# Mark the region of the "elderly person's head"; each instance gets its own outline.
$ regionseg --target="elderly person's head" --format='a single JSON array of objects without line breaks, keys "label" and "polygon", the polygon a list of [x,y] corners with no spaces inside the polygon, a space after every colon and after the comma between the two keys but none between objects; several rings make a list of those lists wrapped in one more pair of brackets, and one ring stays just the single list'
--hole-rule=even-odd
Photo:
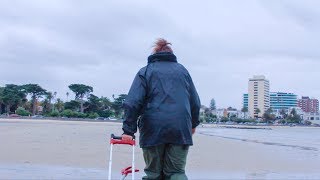
[{"label": "elderly person's head", "polygon": [[159,38],[155,43],[153,50],[153,54],[161,52],[168,52],[173,53],[173,52],[170,46],[172,44],[166,41],[168,40],[162,39],[164,38]]}]

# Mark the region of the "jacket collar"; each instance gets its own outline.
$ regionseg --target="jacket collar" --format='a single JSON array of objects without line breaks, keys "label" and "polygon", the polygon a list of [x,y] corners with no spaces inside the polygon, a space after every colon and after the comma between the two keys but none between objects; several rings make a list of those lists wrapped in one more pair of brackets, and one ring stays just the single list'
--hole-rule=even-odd
[{"label": "jacket collar", "polygon": [[159,52],[154,54],[153,54],[148,57],[148,64],[151,63],[159,61],[166,61],[173,62],[177,62],[177,58],[176,57],[173,53],[167,52]]}]

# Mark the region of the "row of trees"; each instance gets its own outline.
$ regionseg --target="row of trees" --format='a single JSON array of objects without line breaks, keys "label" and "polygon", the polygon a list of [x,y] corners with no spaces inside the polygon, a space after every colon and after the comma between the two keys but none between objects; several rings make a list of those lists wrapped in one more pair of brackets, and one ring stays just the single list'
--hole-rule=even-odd
[{"label": "row of trees", "polygon": [[[287,111],[283,109],[279,112],[282,117],[280,123],[296,123],[300,124],[302,122],[302,118],[300,116],[297,112],[295,108],[293,108],[288,114]],[[275,114],[273,114],[273,110],[270,108],[268,109],[267,109],[263,115],[263,120],[268,123],[273,123],[277,118]]]},{"label": "row of trees", "polygon": [[[113,101],[106,97],[98,97],[93,94],[93,87],[82,84],[72,84],[67,87],[75,94],[74,99],[66,102],[57,97],[57,92],[51,92],[44,89],[37,84],[28,84],[22,85],[8,84],[4,87],[0,87],[0,114],[4,113],[9,114],[16,113],[24,116],[40,114],[42,115],[55,117],[59,116],[72,117],[78,117],[82,118],[86,117],[93,118],[100,116],[101,117],[108,117],[113,116],[121,118],[122,114],[122,104],[126,97],[126,94],[120,94],[118,97],[112,96]],[[217,116],[211,113],[216,109],[216,103],[214,99],[211,99],[209,108],[205,108],[205,109],[201,116],[201,120],[204,122],[210,122],[217,121]],[[294,108],[288,115],[285,110],[281,110],[280,112],[285,122],[300,123],[301,119]],[[271,123],[277,118],[270,107],[263,115],[263,121]],[[229,120],[236,121],[240,119],[234,116],[223,119],[221,120],[225,121]],[[246,114],[248,110],[247,106],[241,109],[245,116],[243,119],[247,119]],[[256,115],[261,112],[258,108],[255,111]],[[67,92],[67,97],[70,95]]]},{"label": "row of trees", "polygon": [[[59,98],[57,98],[57,92],[51,92],[44,89],[37,84],[28,84],[22,85],[8,84],[4,87],[0,87],[0,114],[11,114],[16,113],[23,116],[41,114],[41,115],[58,117],[56,116],[77,117],[85,117],[94,118],[99,116],[102,117],[109,117],[111,116],[122,117],[122,104],[127,94],[121,94],[116,97],[112,95],[113,101],[106,97],[98,97],[93,94],[93,87],[82,84],[72,84],[67,87],[75,94],[74,99],[66,102]],[[69,96],[69,92],[65,95]]]},{"label": "row of trees", "polygon": [[[242,118],[238,117],[234,114],[230,115],[229,114],[225,117],[219,119],[216,115],[212,113],[216,108],[216,103],[214,99],[211,99],[209,107],[207,108],[203,106],[204,112],[201,113],[200,120],[203,122],[213,122],[217,121],[224,122],[228,121],[243,122],[255,122],[258,117],[257,116],[253,119],[250,119],[247,113],[248,113],[248,108],[244,106],[241,110],[241,111],[244,115]],[[293,108],[289,113],[284,109],[283,108],[280,112],[281,117],[282,116],[280,123],[300,123],[303,121],[302,120],[299,114],[298,115],[296,109]],[[269,108],[269,109],[265,111],[262,117],[262,121],[267,123],[271,123],[280,118],[277,118],[272,109],[273,108]],[[255,109],[255,114],[258,114],[262,111],[258,108]],[[230,107],[226,110],[229,110],[234,109]]]},{"label": "row of trees", "polygon": [[[298,116],[296,109],[294,108],[288,113],[285,109],[281,109],[279,113],[282,117],[282,122],[291,123],[301,123],[302,119],[301,118],[299,114]],[[262,117],[265,122],[271,123],[277,119],[276,115],[273,113],[273,109],[272,108],[268,108],[264,113]],[[248,108],[246,107],[244,107],[240,110],[245,114],[245,116],[248,111]],[[255,114],[258,114],[262,111],[258,108],[255,109]]]},{"label": "row of trees", "polygon": [[[38,85],[36,84],[32,84],[20,85],[22,86],[11,84],[9,84],[4,87],[0,87],[0,105],[6,106],[4,108],[7,113],[10,113],[12,109],[16,109],[18,105],[26,104],[28,101],[27,96],[30,95],[31,99],[30,104],[31,102],[31,106],[30,110],[32,111],[32,115],[36,113],[36,105],[37,99],[46,94],[46,90],[45,90]],[[1,107],[1,114],[3,109],[1,106]]]}]

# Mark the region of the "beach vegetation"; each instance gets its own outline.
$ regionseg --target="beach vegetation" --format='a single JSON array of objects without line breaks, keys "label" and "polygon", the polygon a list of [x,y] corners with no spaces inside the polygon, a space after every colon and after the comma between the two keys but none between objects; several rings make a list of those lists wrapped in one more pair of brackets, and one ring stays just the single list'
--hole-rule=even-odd
[{"label": "beach vegetation", "polygon": [[55,103],[54,102],[55,111],[62,112],[64,109],[64,102],[59,98],[58,97]]},{"label": "beach vegetation", "polygon": [[227,117],[222,117],[220,120],[220,122],[225,122],[229,121],[229,118]]},{"label": "beach vegetation", "polygon": [[112,95],[112,96],[114,100],[112,104],[111,105],[114,110],[115,116],[117,117],[121,117],[122,119],[123,114],[123,110],[122,105],[127,95],[125,94],[121,94],[117,97],[114,96],[116,95]]},{"label": "beach vegetation", "polygon": [[74,112],[74,117],[79,118],[84,118],[88,117],[88,114],[79,112]]},{"label": "beach vegetation", "polygon": [[70,109],[64,109],[66,110],[62,111],[61,116],[71,118],[72,117],[76,117],[77,116],[75,111],[74,111]]},{"label": "beach vegetation", "polygon": [[68,102],[65,102],[64,107],[64,109],[68,110],[67,109],[74,111],[79,111],[80,109],[80,103],[78,101],[72,100]]},{"label": "beach vegetation", "polygon": [[68,86],[70,90],[74,92],[75,94],[75,101],[78,101],[80,105],[80,112],[83,113],[85,109],[84,105],[85,101],[84,99],[89,96],[90,93],[93,92],[93,87],[82,84],[72,84]]},{"label": "beach vegetation", "polygon": [[273,112],[272,108],[268,108],[270,109],[267,109],[263,115],[263,120],[267,123],[272,123],[276,120],[276,116],[277,115],[273,114]]},{"label": "beach vegetation", "polygon": [[89,118],[94,119],[98,117],[106,118],[110,117],[121,118],[123,117],[123,113],[122,105],[127,95],[125,94],[115,95],[111,96],[113,101],[106,97],[99,97],[93,94],[93,87],[81,84],[71,84],[69,87],[71,91],[75,93],[75,98],[69,101],[68,99],[69,95],[67,91],[67,101],[64,102],[61,97],[57,98],[57,92],[51,92],[46,90],[37,84],[28,84],[22,85],[8,84],[4,87],[0,87],[0,114],[5,113],[9,115],[17,111],[21,116],[38,115],[49,117],[85,118]]},{"label": "beach vegetation", "polygon": [[254,119],[244,119],[238,118],[235,120],[233,120],[237,123],[256,123],[256,120]]},{"label": "beach vegetation", "polygon": [[210,102],[210,110],[216,110],[216,103],[214,98],[212,98]]},{"label": "beach vegetation", "polygon": [[97,118],[98,116],[99,118],[99,114],[97,113],[90,113],[88,116],[88,118],[93,119]]},{"label": "beach vegetation", "polygon": [[2,97],[3,93],[4,87],[0,87],[0,116],[2,114],[3,110],[3,106],[4,106]]},{"label": "beach vegetation", "polygon": [[18,107],[16,111],[16,114],[22,116],[29,116],[32,114],[24,108],[22,107]]},{"label": "beach vegetation", "polygon": [[214,114],[213,113],[211,109],[212,108],[204,108],[204,112],[201,112],[200,115],[200,122],[207,123],[212,123],[217,121],[218,120],[216,115]]},{"label": "beach vegetation", "polygon": [[232,114],[228,113],[229,120],[232,121],[236,121],[238,119],[236,114]]},{"label": "beach vegetation", "polygon": [[312,123],[311,121],[305,121],[304,124],[309,126],[313,124]]},{"label": "beach vegetation", "polygon": [[42,110],[43,114],[47,114],[51,112],[52,106],[51,108],[52,104],[48,101],[50,100],[46,99],[40,103],[43,108]]},{"label": "beach vegetation", "polygon": [[247,117],[248,107],[243,107],[241,110],[241,111],[244,115],[244,117],[242,118],[246,119]]},{"label": "beach vegetation", "polygon": [[281,109],[280,112],[279,112],[283,119],[284,117],[284,119],[287,118],[288,115],[285,109]]},{"label": "beach vegetation", "polygon": [[18,106],[26,101],[26,95],[23,91],[21,87],[21,86],[16,85],[12,84],[8,84],[2,89],[1,98],[1,102],[4,104],[6,113],[9,114],[12,112],[14,112]]},{"label": "beach vegetation", "polygon": [[255,114],[255,118],[258,118],[259,117],[259,113],[262,111],[258,108],[256,108],[255,111],[254,111],[256,115]]},{"label": "beach vegetation", "polygon": [[55,111],[50,112],[48,116],[53,117],[59,117],[60,116],[60,112],[57,110],[53,110]]},{"label": "beach vegetation", "polygon": [[20,87],[22,88],[22,89],[25,93],[30,95],[31,96],[32,108],[32,115],[34,115],[36,114],[37,108],[38,98],[41,98],[42,96],[47,94],[47,91],[37,84],[27,84]]},{"label": "beach vegetation", "polygon": [[293,108],[286,119],[287,123],[301,123],[302,119],[300,116],[300,115],[297,114],[297,112],[295,108]]}]

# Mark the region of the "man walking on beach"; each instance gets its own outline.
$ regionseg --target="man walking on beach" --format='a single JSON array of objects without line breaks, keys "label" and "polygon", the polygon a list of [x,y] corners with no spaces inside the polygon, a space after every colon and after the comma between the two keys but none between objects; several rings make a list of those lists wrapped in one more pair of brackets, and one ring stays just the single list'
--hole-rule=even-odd
[{"label": "man walking on beach", "polygon": [[137,126],[139,127],[140,135],[140,145],[143,150],[143,154],[146,166],[145,169],[146,176],[142,179],[187,179],[185,171],[186,160],[189,146],[193,145],[192,135],[199,124],[199,119],[200,101],[191,77],[186,69],[179,63],[170,46],[171,44],[163,39],[158,39],[155,44],[152,55],[148,56],[148,65],[142,68],[137,74],[132,84],[129,92],[123,105],[125,112],[123,127],[124,134],[122,136],[123,139],[132,139],[132,137],[137,131]]}]

